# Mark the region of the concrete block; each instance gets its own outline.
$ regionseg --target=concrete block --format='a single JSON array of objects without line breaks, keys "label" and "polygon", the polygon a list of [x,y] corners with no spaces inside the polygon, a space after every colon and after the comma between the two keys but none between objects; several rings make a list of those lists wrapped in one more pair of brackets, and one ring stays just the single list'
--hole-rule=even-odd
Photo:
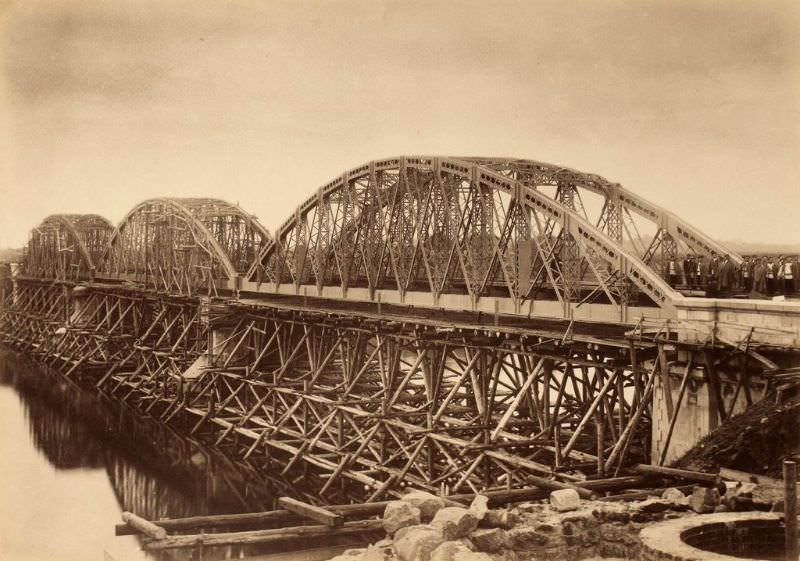
[{"label": "concrete block", "polygon": [[580,498],[577,492],[573,489],[559,489],[550,493],[550,505],[556,510],[560,512],[564,512],[578,509],[580,505]]}]

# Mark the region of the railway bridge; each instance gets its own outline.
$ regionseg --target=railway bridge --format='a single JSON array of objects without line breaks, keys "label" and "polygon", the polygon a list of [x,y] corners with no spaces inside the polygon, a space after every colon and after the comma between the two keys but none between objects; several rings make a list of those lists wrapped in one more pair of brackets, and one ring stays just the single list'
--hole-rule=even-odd
[{"label": "railway bridge", "polygon": [[318,189],[271,235],[254,217],[237,206],[215,199],[151,199],[138,204],[116,226],[96,215],[53,215],[34,228],[12,287],[2,290],[1,340],[61,371],[63,375],[212,445],[261,474],[282,493],[302,493],[311,501],[377,500],[397,494],[407,485],[440,493],[478,492],[485,489],[579,484],[586,476],[622,474],[629,465],[642,462],[668,464],[710,430],[768,393],[781,392],[800,364],[800,303],[711,298],[673,288],[665,281],[667,264],[692,253],[740,264],[742,259],[676,215],[599,176],[536,161],[496,158],[407,156],[374,161],[347,171]]}]

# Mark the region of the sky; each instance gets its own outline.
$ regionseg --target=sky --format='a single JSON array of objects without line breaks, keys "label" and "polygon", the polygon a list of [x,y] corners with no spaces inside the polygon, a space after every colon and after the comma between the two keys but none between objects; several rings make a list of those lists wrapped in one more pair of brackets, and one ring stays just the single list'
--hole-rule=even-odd
[{"label": "sky", "polygon": [[800,243],[800,3],[792,1],[507,1],[384,1],[120,0],[105,2],[54,0],[0,0],[0,247],[23,245],[30,229],[52,213],[98,213],[117,224],[138,201],[159,196],[210,196],[241,204],[273,232],[308,195],[344,171],[372,160],[405,154],[523,157],[600,174],[663,206],[719,240],[778,243]]}]

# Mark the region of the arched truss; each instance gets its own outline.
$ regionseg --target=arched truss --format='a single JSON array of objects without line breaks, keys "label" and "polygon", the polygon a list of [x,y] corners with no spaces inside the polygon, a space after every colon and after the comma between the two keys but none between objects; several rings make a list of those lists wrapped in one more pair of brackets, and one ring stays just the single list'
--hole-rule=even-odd
[{"label": "arched truss", "polygon": [[[421,303],[416,294],[427,293],[437,307],[481,310],[481,301],[491,296],[504,313],[536,313],[533,302],[558,301],[558,314],[572,316],[576,308],[595,301],[616,308],[623,320],[632,302],[669,309],[680,294],[670,288],[655,268],[655,249],[666,246],[667,235],[707,254],[727,254],[725,250],[668,212],[599,177],[535,162],[465,158],[403,157],[371,162],[350,171],[318,190],[279,229],[248,273],[247,280],[261,292],[299,293],[344,298],[373,300],[379,290],[384,302]],[[627,232],[636,226],[624,222],[633,213],[647,217],[659,225],[659,245],[651,244],[644,251],[618,234],[608,235],[615,225]],[[581,189],[601,195],[620,212],[600,211],[607,218],[592,221],[580,202]],[[554,186],[557,192],[548,196],[546,186]]]},{"label": "arched truss", "polygon": [[269,234],[257,220],[237,206],[217,199],[199,198],[157,198],[144,201],[132,209],[121,222],[112,235],[99,276],[109,278],[132,281],[148,289],[175,294],[216,294],[219,289],[236,290],[241,276],[271,238]]},{"label": "arched truss", "polygon": [[67,280],[85,280],[91,278],[107,244],[114,225],[101,216],[90,214],[59,214],[49,216],[37,227],[31,231],[28,242],[23,271],[26,276],[48,279]]},{"label": "arched truss", "polygon": [[550,189],[550,195],[578,213],[602,230],[614,240],[621,241],[626,249],[665,277],[669,260],[694,255],[720,259],[727,258],[734,263],[741,264],[742,258],[669,211],[646,200],[618,184],[610,182],[599,176],[544,163],[521,159],[481,158],[467,157],[462,159],[483,166],[538,190]]}]

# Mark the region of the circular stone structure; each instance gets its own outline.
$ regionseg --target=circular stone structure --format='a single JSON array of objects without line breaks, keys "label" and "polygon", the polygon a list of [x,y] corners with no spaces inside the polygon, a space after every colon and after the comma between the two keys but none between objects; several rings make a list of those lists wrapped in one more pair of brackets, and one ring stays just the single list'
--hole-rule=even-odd
[{"label": "circular stone structure", "polygon": [[753,512],[735,512],[703,515],[677,519],[655,524],[642,530],[640,535],[642,542],[642,556],[645,561],[740,561],[744,559],[759,560],[779,560],[784,558],[784,531],[783,516],[777,513]]}]

